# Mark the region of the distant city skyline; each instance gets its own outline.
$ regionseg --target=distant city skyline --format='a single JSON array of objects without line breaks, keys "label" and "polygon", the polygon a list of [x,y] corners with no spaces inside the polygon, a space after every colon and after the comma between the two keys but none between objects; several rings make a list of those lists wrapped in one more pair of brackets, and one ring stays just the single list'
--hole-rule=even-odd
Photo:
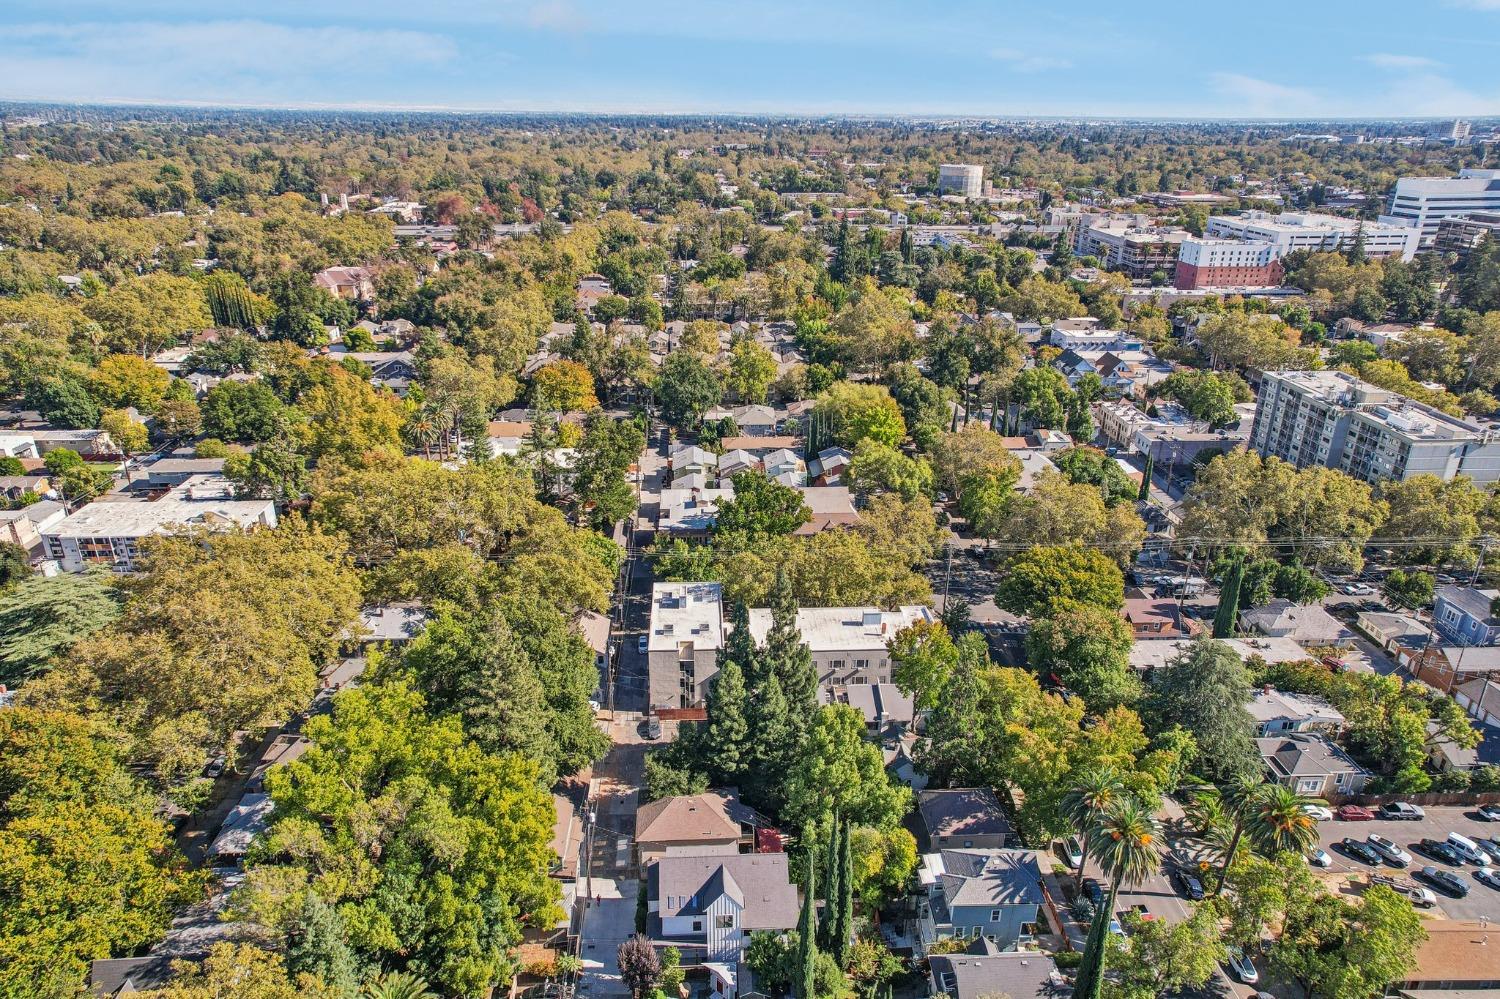
[{"label": "distant city skyline", "polygon": [[1500,115],[1500,85],[1490,68],[1500,54],[1500,0],[1296,4],[1275,0],[1257,7],[1161,2],[1146,8],[1087,0],[1070,3],[951,1],[940,6],[884,0],[814,4],[591,0],[431,0],[423,5],[353,0],[224,2],[209,8],[182,0],[74,0],[62,22],[56,3],[10,0],[0,12],[0,99],[187,104],[261,107],[442,110],[1181,118],[1377,119]]}]

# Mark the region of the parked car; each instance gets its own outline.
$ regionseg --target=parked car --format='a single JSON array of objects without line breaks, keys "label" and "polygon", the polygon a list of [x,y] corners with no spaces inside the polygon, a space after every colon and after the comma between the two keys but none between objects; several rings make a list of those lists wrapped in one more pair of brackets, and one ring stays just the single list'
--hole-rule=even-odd
[{"label": "parked car", "polygon": [[1193,901],[1201,901],[1204,897],[1204,891],[1201,881],[1196,877],[1180,869],[1174,869],[1172,873],[1173,882],[1183,895]]},{"label": "parked car", "polygon": [[1335,813],[1336,819],[1347,821],[1371,820],[1375,817],[1372,811],[1362,806],[1349,804],[1340,806]]},{"label": "parked car", "polygon": [[591,712],[596,715],[601,712],[602,706],[597,699],[589,699],[589,704]]},{"label": "parked car", "polygon": [[1314,803],[1310,803],[1303,806],[1303,809],[1306,814],[1318,821],[1331,821],[1333,818],[1333,813],[1327,806]]},{"label": "parked car", "polygon": [[1474,842],[1481,848],[1487,852],[1495,861],[1500,862],[1500,838],[1485,838],[1473,837]]},{"label": "parked car", "polygon": [[1409,865],[1412,859],[1409,853],[1400,848],[1394,841],[1376,834],[1372,834],[1367,837],[1368,844],[1384,859],[1394,865],[1403,868]]},{"label": "parked car", "polygon": [[1387,876],[1375,875],[1371,877],[1371,885],[1383,885],[1390,888],[1397,893],[1408,899],[1418,907],[1429,908],[1436,905],[1436,896],[1428,889],[1410,882]]},{"label": "parked car", "polygon": [[1096,879],[1090,878],[1085,878],[1083,882],[1083,892],[1090,902],[1096,906],[1100,904],[1104,901],[1105,895],[1102,885]]},{"label": "parked car", "polygon": [[1431,858],[1440,860],[1454,866],[1462,866],[1463,859],[1455,848],[1444,841],[1431,838],[1424,838],[1415,846],[1423,853]]},{"label": "parked car", "polygon": [[646,719],[644,735],[649,740],[656,740],[662,737],[663,731],[662,723],[659,718],[653,717]]},{"label": "parked car", "polygon": [[1489,866],[1491,858],[1488,852],[1474,840],[1455,832],[1450,832],[1446,838],[1445,843],[1464,861],[1483,867]]},{"label": "parked car", "polygon": [[650,638],[649,634],[642,634],[638,639],[638,652],[643,655],[649,653],[649,644]]},{"label": "parked car", "polygon": [[1475,872],[1474,879],[1494,889],[1500,889],[1500,874],[1490,868],[1481,868]]},{"label": "parked car", "polygon": [[1417,876],[1432,884],[1440,890],[1456,897],[1463,897],[1467,895],[1470,889],[1468,882],[1452,872],[1428,865],[1418,872]]},{"label": "parked car", "polygon": [[1329,853],[1319,847],[1315,847],[1307,854],[1307,862],[1313,866],[1321,868],[1327,868],[1332,866],[1333,859]]},{"label": "parked car", "polygon": [[1078,837],[1069,837],[1064,844],[1064,853],[1070,867],[1077,868],[1083,863],[1083,847]]},{"label": "parked car", "polygon": [[1486,804],[1480,806],[1477,810],[1477,814],[1480,819],[1486,821],[1500,821],[1500,804]]},{"label": "parked car", "polygon": [[1350,596],[1358,596],[1363,597],[1372,596],[1377,592],[1374,587],[1362,583],[1348,584],[1341,589],[1343,593]]},{"label": "parked car", "polygon": [[203,776],[211,780],[216,779],[223,774],[227,766],[227,758],[223,753],[215,757],[208,763],[203,772]]},{"label": "parked car", "polygon": [[1404,802],[1391,802],[1380,807],[1379,818],[1387,820],[1399,820],[1418,821],[1425,818],[1425,811],[1418,806]]},{"label": "parked car", "polygon": [[1372,866],[1380,866],[1382,858],[1367,842],[1350,837],[1346,837],[1340,843],[1345,853]]},{"label": "parked car", "polygon": [[1229,948],[1227,962],[1235,975],[1242,983],[1252,985],[1258,983],[1258,973],[1250,960],[1240,948]]}]

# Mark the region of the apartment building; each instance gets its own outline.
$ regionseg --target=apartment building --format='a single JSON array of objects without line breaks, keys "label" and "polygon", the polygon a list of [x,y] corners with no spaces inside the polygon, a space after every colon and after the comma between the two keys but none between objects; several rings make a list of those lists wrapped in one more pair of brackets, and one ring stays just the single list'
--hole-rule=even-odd
[{"label": "apartment building", "polygon": [[984,169],[982,165],[960,164],[941,164],[939,168],[939,193],[944,194],[954,194],[969,198],[978,198],[982,196],[983,188],[983,175]]},{"label": "apartment building", "polygon": [[1277,457],[1301,467],[1324,465],[1371,483],[1429,473],[1447,480],[1464,473],[1482,485],[1500,480],[1500,444],[1491,431],[1338,371],[1267,372],[1263,376],[1249,446],[1263,455]]},{"label": "apartment building", "polygon": [[1287,213],[1275,214],[1259,211],[1250,211],[1235,215],[1213,216],[1206,223],[1204,236],[1211,239],[1227,239],[1271,243],[1277,260],[1294,250],[1335,251],[1346,249],[1362,239],[1365,254],[1372,258],[1399,256],[1404,260],[1411,260],[1419,247],[1420,236],[1407,223],[1390,221],[1370,222],[1317,213]]},{"label": "apartment building", "polygon": [[1380,217],[1382,223],[1415,227],[1420,232],[1420,245],[1425,248],[1435,244],[1441,222],[1450,217],[1500,211],[1500,169],[1461,169],[1458,178],[1420,177],[1399,179],[1394,190],[1389,213]]},{"label": "apartment building", "polygon": [[1182,241],[1174,278],[1174,287],[1184,290],[1196,290],[1210,288],[1271,287],[1279,285],[1284,274],[1276,244],[1265,240],[1216,239],[1194,237]]},{"label": "apartment building", "polygon": [[217,531],[277,526],[275,506],[271,500],[236,500],[232,483],[220,476],[202,475],[192,477],[155,499],[136,500],[110,497],[93,502],[40,532],[48,559],[56,560],[63,571],[80,572],[92,566],[107,566],[118,571],[132,571],[138,567],[140,540],[151,536],[198,529]]},{"label": "apartment building", "polygon": [[[920,621],[932,622],[937,620],[928,607],[908,605],[889,612],[873,607],[803,608],[797,612],[797,626],[804,642],[810,650],[821,686],[890,683],[892,666],[886,643],[901,630]],[[768,609],[750,609],[750,627],[757,644],[764,645],[772,624],[772,610]]]},{"label": "apartment building", "polygon": [[1434,246],[1437,251],[1445,253],[1451,252],[1464,259],[1486,238],[1500,239],[1500,211],[1474,213],[1469,215],[1444,218],[1438,224]]},{"label": "apartment building", "polygon": [[1074,241],[1074,253],[1079,256],[1094,256],[1108,269],[1125,273],[1132,278],[1148,278],[1157,271],[1170,275],[1175,271],[1181,245],[1190,235],[1184,230],[1163,229],[1140,225],[1132,220],[1113,217],[1106,217],[1085,227],[1080,226]]}]

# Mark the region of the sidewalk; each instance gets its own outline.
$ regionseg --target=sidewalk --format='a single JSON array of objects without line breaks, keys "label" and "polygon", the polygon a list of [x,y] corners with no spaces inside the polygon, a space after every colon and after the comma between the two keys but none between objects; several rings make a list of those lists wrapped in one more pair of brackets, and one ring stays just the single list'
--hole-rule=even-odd
[{"label": "sidewalk", "polygon": [[639,881],[631,877],[618,881],[596,876],[593,880],[594,898],[585,898],[580,894],[579,903],[583,908],[582,952],[583,970],[579,977],[578,994],[595,998],[629,995],[629,991],[621,981],[617,958],[617,947],[634,934]]}]

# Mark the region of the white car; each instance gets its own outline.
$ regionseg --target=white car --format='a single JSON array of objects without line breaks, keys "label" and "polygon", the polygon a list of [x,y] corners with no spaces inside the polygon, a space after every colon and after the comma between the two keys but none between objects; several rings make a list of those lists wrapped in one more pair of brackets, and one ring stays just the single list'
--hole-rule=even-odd
[{"label": "white car", "polygon": [[1083,846],[1077,837],[1069,837],[1064,844],[1064,852],[1070,867],[1077,868],[1083,863]]},{"label": "white car", "polygon": [[1327,868],[1332,866],[1333,859],[1324,849],[1314,847],[1307,856],[1307,860],[1310,865],[1321,868]]},{"label": "white car", "polygon": [[1251,985],[1258,983],[1258,974],[1249,958],[1238,948],[1231,948],[1228,952],[1228,963],[1237,978],[1244,984]]},{"label": "white car", "polygon": [[1310,803],[1304,805],[1303,809],[1305,813],[1317,821],[1333,821],[1333,815],[1332,810],[1323,805]]},{"label": "white car", "polygon": [[1373,596],[1377,592],[1375,588],[1366,584],[1359,583],[1347,585],[1343,589],[1344,594],[1351,596]]},{"label": "white car", "polygon": [[1393,841],[1377,834],[1371,834],[1366,838],[1370,846],[1387,861],[1399,867],[1407,867],[1412,861],[1411,855],[1401,848]]}]

